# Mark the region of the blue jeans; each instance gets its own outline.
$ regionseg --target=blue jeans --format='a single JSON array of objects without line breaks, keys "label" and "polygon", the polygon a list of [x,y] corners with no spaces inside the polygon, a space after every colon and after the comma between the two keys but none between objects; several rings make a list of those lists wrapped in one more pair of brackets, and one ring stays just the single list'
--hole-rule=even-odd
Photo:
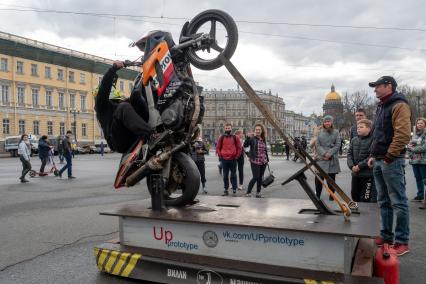
[{"label": "blue jeans", "polygon": [[[381,237],[387,241],[393,241],[395,235],[395,243],[408,244],[409,238],[409,209],[406,194],[405,169],[405,162],[403,158],[398,158],[389,164],[385,164],[383,160],[375,160],[373,170],[374,178],[378,196],[377,195],[377,200],[380,207],[381,221],[382,225],[381,232]],[[395,234],[393,232],[393,223],[394,213],[395,211],[396,219]]]},{"label": "blue jeans", "polygon": [[224,187],[225,191],[228,190],[229,186],[229,172],[231,172],[230,178],[233,191],[236,191],[237,187],[237,177],[236,173],[237,167],[237,160],[222,160],[223,171],[223,175]]},{"label": "blue jeans", "polygon": [[72,175],[72,158],[71,154],[65,154],[64,157],[66,161],[66,165],[63,166],[59,172],[60,176],[67,168],[68,173],[68,177],[71,177]]},{"label": "blue jeans", "polygon": [[424,180],[426,180],[426,165],[420,164],[412,164],[412,166],[414,174],[416,181],[417,189],[417,193],[416,197],[419,197],[424,198],[424,190],[425,186],[424,184]]}]

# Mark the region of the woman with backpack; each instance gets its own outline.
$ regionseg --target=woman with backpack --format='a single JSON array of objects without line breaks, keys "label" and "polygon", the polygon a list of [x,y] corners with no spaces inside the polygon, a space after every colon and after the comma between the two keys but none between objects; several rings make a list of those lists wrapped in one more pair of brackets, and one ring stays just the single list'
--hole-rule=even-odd
[{"label": "woman with backpack", "polygon": [[251,197],[251,192],[253,187],[256,182],[257,184],[256,197],[261,199],[261,189],[263,176],[267,165],[269,163],[269,159],[267,151],[266,140],[266,134],[264,126],[260,124],[256,124],[254,130],[254,136],[252,132],[244,143],[244,148],[250,147],[248,155],[250,159],[252,174],[252,178],[249,183],[247,188],[246,197]]}]

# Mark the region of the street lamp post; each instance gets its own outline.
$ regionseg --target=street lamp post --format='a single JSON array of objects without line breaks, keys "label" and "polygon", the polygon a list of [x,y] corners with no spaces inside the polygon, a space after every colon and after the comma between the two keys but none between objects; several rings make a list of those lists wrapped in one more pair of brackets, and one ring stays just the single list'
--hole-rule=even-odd
[{"label": "street lamp post", "polygon": [[77,145],[77,131],[76,116],[81,112],[75,109],[72,110],[70,110],[70,113],[73,114],[73,123],[74,127],[73,132],[76,143]]}]

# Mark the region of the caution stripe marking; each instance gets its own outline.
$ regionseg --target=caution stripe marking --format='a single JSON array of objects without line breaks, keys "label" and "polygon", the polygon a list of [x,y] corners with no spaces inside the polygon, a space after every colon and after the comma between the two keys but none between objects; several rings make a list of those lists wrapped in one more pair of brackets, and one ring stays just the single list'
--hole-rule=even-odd
[{"label": "caution stripe marking", "polygon": [[113,250],[94,248],[94,253],[99,270],[104,271],[111,274],[126,277],[128,277],[135,267],[137,263],[137,261],[141,258],[141,254],[135,253],[134,254],[117,251]]}]

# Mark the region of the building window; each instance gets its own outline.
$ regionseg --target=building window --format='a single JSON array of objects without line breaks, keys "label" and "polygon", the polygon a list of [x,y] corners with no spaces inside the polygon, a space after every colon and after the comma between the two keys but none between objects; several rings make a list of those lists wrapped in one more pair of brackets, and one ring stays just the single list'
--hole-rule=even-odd
[{"label": "building window", "polygon": [[64,70],[62,69],[58,69],[58,74],[57,72],[58,77],[58,81],[59,80],[63,81],[64,79]]},{"label": "building window", "polygon": [[132,92],[133,88],[133,83],[131,82],[129,82],[129,91]]},{"label": "building window", "polygon": [[19,134],[24,134],[26,132],[25,129],[25,120],[19,120],[18,124],[19,128]]},{"label": "building window", "polygon": [[120,81],[120,92],[124,92],[124,81]]},{"label": "building window", "polygon": [[58,96],[59,98],[58,103],[59,109],[64,109],[64,94],[63,92],[59,92],[59,96]]},{"label": "building window", "polygon": [[68,81],[74,83],[75,82],[74,75],[74,71],[69,71],[68,77]]},{"label": "building window", "polygon": [[47,124],[47,129],[48,135],[53,135],[53,123],[52,121],[48,121]]},{"label": "building window", "polygon": [[2,71],[7,72],[8,70],[8,59],[4,58],[1,58],[0,61],[0,71]]},{"label": "building window", "polygon": [[31,75],[34,76],[38,76],[37,64],[31,64]]},{"label": "building window", "polygon": [[17,100],[19,105],[24,105],[25,101],[25,90],[23,86],[18,86],[17,89]]},{"label": "building window", "polygon": [[80,95],[80,105],[81,111],[85,112],[86,110],[86,95]]},{"label": "building window", "polygon": [[85,74],[84,73],[80,73],[80,84],[85,84]]},{"label": "building window", "polygon": [[9,93],[9,86],[5,85],[1,85],[1,91],[2,103],[4,104],[8,104],[10,102]]},{"label": "building window", "polygon": [[35,135],[39,135],[39,121],[33,121],[33,134]]},{"label": "building window", "polygon": [[65,124],[64,122],[60,122],[60,128],[59,130],[60,136],[64,136],[65,134]]},{"label": "building window", "polygon": [[32,103],[33,107],[38,107],[39,103],[39,90],[37,89],[32,89]]},{"label": "building window", "polygon": [[52,107],[52,91],[50,90],[46,90],[46,105],[48,109],[51,109]]},{"label": "building window", "polygon": [[10,134],[10,123],[9,119],[3,119],[3,134]]},{"label": "building window", "polygon": [[70,94],[70,107],[71,109],[75,109],[75,94]]},{"label": "building window", "polygon": [[45,78],[50,79],[51,79],[51,67],[47,67],[46,65],[45,70]]},{"label": "building window", "polygon": [[98,79],[98,86],[101,82],[103,77],[101,76],[99,76]]},{"label": "building window", "polygon": [[82,127],[81,132],[82,130],[82,136],[85,137],[87,136],[87,132],[86,131],[87,127],[86,123],[82,123]]},{"label": "building window", "polygon": [[19,74],[23,74],[24,72],[24,62],[21,61],[17,61],[17,66],[16,73]]}]

